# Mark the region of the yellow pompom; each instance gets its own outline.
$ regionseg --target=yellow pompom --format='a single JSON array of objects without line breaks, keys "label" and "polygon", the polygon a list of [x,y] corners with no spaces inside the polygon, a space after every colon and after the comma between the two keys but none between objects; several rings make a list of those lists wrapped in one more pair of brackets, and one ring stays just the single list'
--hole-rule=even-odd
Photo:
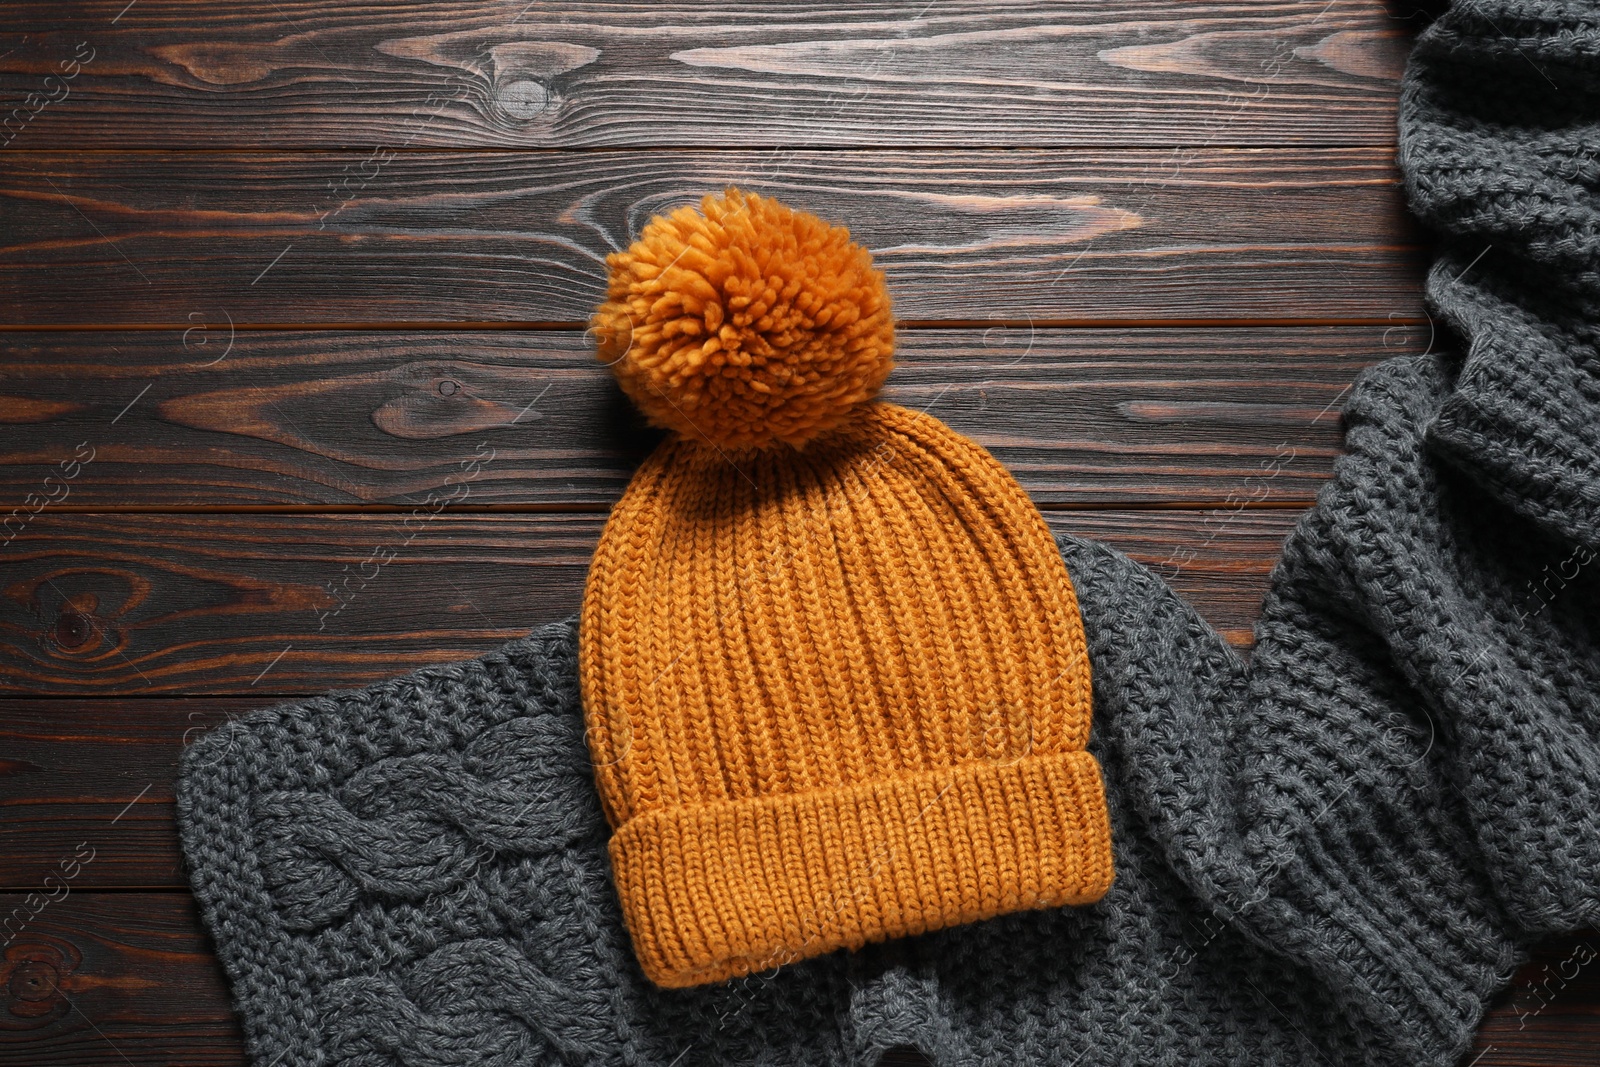
[{"label": "yellow pompom", "polygon": [[848,230],[773,200],[729,187],[723,197],[705,196],[700,205],[653,218],[630,249],[609,255],[609,294],[592,319],[600,359],[611,366],[626,393],[652,423],[724,449],[802,444],[837,426],[878,390],[893,364],[894,331],[890,297],[868,251],[851,240]]}]

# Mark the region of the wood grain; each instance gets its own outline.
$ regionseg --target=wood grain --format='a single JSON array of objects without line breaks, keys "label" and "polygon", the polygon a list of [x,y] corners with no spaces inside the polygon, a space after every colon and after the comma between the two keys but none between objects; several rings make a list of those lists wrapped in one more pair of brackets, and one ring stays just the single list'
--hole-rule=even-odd
[{"label": "wood grain", "polygon": [[854,151],[541,153],[262,154],[178,153],[0,155],[0,324],[249,324],[512,322],[581,326],[603,294],[606,253],[629,244],[649,218],[735,182],[847,224],[887,273],[898,319],[908,323],[1219,323],[1266,320],[1311,323],[1421,321],[1419,251],[1405,214],[1390,149],[1181,149],[1173,151],[858,152]]},{"label": "wood grain", "polygon": [[[120,14],[124,0],[68,8],[43,0],[8,5],[9,52],[0,57],[0,98],[26,105],[7,131],[29,148],[185,147],[198,143],[296,148],[316,146],[464,146],[863,145],[1390,144],[1408,27],[1377,0],[1255,4],[1137,0],[1123,4],[1020,2],[861,3],[806,6],[463,2],[342,8],[303,0],[252,0],[222,7],[185,0],[143,0]],[[43,79],[66,72],[75,75],[58,86]],[[52,99],[46,106],[24,100],[32,92]]]},{"label": "wood grain", "polygon": [[[188,893],[95,893],[72,888],[65,897],[40,907],[25,894],[0,894],[0,916],[17,916],[0,952],[0,1063],[48,1067],[234,1067],[244,1064],[242,1037],[231,1015],[225,980]],[[1489,1008],[1473,1050],[1462,1057],[1459,1067],[1583,1067],[1594,1064],[1600,1040],[1600,962],[1591,962],[1600,947],[1600,931],[1543,942]],[[927,1062],[912,1053],[895,1053],[882,1062],[907,1065]]]},{"label": "wood grain", "polygon": [[1530,960],[1518,970],[1509,987],[1496,996],[1477,1034],[1472,1053],[1462,1059],[1462,1067],[1593,1067],[1600,1064],[1600,930],[1591,930],[1539,944]]},{"label": "wood grain", "polygon": [[[157,1067],[236,1067],[244,1063],[242,1035],[231,1013],[224,977],[188,893],[92,894],[76,889],[76,880],[56,879],[44,893],[61,898],[40,904],[41,894],[0,894],[0,914],[7,923],[0,950],[0,1064],[34,1067]],[[80,868],[84,874],[93,869],[93,860]]]},{"label": "wood grain", "polygon": [[70,698],[0,700],[0,813],[0,855],[7,857],[0,889],[24,889],[59,882],[75,856],[80,866],[71,882],[75,890],[114,887],[186,888],[175,825],[174,786],[182,750],[216,726],[283,699],[268,694],[244,697]]},{"label": "wood grain", "polygon": [[[605,507],[616,500],[635,466],[658,436],[643,425],[579,332],[232,332],[223,320],[168,331],[9,334],[7,362],[0,369],[0,450],[0,554],[9,535],[40,509],[409,506],[449,488],[477,458],[486,460],[461,507]],[[904,331],[886,398],[932,413],[989,448],[1043,507],[1178,501],[1215,507],[1237,500],[1306,505],[1329,474],[1340,443],[1338,407],[1359,370],[1386,357],[1424,351],[1432,338],[1427,327],[1055,330],[1024,326]]]},{"label": "wood grain", "polygon": [[[40,514],[4,549],[0,599],[0,693],[66,695],[304,693],[371,681],[429,663],[468,658],[576,610],[603,516],[575,514],[458,515],[421,505],[405,513],[320,515]],[[1211,510],[1083,511],[1051,514],[1051,528],[1103,540],[1164,574],[1230,641],[1247,646],[1271,566],[1297,512],[1252,507],[1245,501]]]}]

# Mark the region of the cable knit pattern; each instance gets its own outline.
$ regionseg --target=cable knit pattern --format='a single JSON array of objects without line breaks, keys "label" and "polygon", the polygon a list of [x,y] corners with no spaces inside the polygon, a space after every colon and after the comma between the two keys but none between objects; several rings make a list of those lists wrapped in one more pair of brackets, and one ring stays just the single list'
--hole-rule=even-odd
[{"label": "cable knit pattern", "polygon": [[667,991],[646,981],[631,951],[607,860],[607,824],[585,764],[575,619],[545,628],[476,660],[262,711],[205,736],[185,754],[178,801],[185,855],[257,1065],[872,1064],[885,1047],[911,1043],[944,1065],[1455,1064],[1485,1006],[1536,938],[1600,923],[1600,377],[1596,356],[1600,274],[1593,221],[1600,12],[1593,3],[1460,4],[1420,38],[1403,90],[1401,158],[1412,203],[1443,241],[1427,290],[1441,330],[1434,350],[1369,369],[1346,406],[1347,454],[1282,549],[1248,664],[1156,576],[1105,545],[1066,536],[1059,543],[1081,610],[1092,673],[1094,729],[1087,746],[1102,768],[1118,877],[1095,904],[1027,911],[835,953],[724,983]]},{"label": "cable knit pattern", "polygon": [[363,890],[403,899],[416,899],[449,889],[471,873],[477,854],[538,854],[568,845],[583,831],[570,820],[529,820],[530,804],[542,812],[577,806],[589,786],[586,760],[543,718],[517,718],[483,731],[463,751],[390,756],[361,769],[332,794],[292,790],[273,791],[257,799],[253,813],[264,870],[291,927],[312,929],[345,912]]}]

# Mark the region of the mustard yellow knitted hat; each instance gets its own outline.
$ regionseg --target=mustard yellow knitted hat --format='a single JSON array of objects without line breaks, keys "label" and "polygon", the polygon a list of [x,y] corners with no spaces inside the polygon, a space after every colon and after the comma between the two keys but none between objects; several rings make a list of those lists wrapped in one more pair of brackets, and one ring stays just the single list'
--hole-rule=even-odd
[{"label": "mustard yellow knitted hat", "polygon": [[611,255],[609,295],[593,319],[600,355],[650,421],[674,431],[641,466],[607,522],[588,577],[580,625],[581,689],[596,780],[613,834],[608,849],[624,916],[644,974],[663,987],[709,983],[831,951],[1026,909],[1095,902],[1112,883],[1112,849],[1099,765],[1085,749],[1092,715],[1089,665],[1074,589],[1044,521],[1009,473],[982,448],[929,415],[871,399],[891,368],[895,328],[883,276],[844,228],[732,188],[649,224],[631,249]]}]

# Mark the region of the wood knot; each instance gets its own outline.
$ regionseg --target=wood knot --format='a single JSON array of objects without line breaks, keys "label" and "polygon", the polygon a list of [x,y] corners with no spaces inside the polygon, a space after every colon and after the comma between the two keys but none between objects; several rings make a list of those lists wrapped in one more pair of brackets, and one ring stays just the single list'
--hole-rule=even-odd
[{"label": "wood knot", "polygon": [[154,582],[149,576],[115,567],[73,566],[42,572],[7,589],[10,596],[24,604],[39,624],[33,640],[45,655],[81,663],[121,647],[125,640],[119,624],[128,618],[133,607],[149,600]]},{"label": "wood knot", "polygon": [[372,414],[372,423],[386,434],[406,440],[428,440],[528,424],[541,417],[530,402],[543,394],[524,369],[456,361],[420,361],[391,369],[384,379],[401,383],[404,391],[381,404]]},{"label": "wood knot", "polygon": [[54,629],[54,637],[58,646],[65,650],[72,650],[80,648],[88,642],[95,632],[95,624],[92,617],[80,611],[67,609],[58,616]]},{"label": "wood knot", "polygon": [[561,102],[560,83],[572,88],[568,75],[597,61],[601,53],[598,48],[573,42],[536,39],[529,28],[513,25],[504,27],[466,30],[437,35],[383,40],[376,45],[378,51],[391,56],[456,69],[451,82],[460,82],[464,74],[471,93],[457,90],[453,97],[478,99],[478,90],[487,82],[489,89],[486,119],[513,127],[554,123]]},{"label": "wood knot", "polygon": [[33,935],[9,945],[0,961],[0,989],[4,990],[0,1014],[0,1030],[22,1030],[40,1027],[66,1014],[71,1007],[62,987],[81,962],[81,954],[71,943],[43,935]]},{"label": "wood knot", "polygon": [[535,120],[549,108],[552,94],[544,83],[535,79],[525,78],[509,82],[501,87],[496,96],[496,102],[503,113],[515,122],[526,123]]}]

